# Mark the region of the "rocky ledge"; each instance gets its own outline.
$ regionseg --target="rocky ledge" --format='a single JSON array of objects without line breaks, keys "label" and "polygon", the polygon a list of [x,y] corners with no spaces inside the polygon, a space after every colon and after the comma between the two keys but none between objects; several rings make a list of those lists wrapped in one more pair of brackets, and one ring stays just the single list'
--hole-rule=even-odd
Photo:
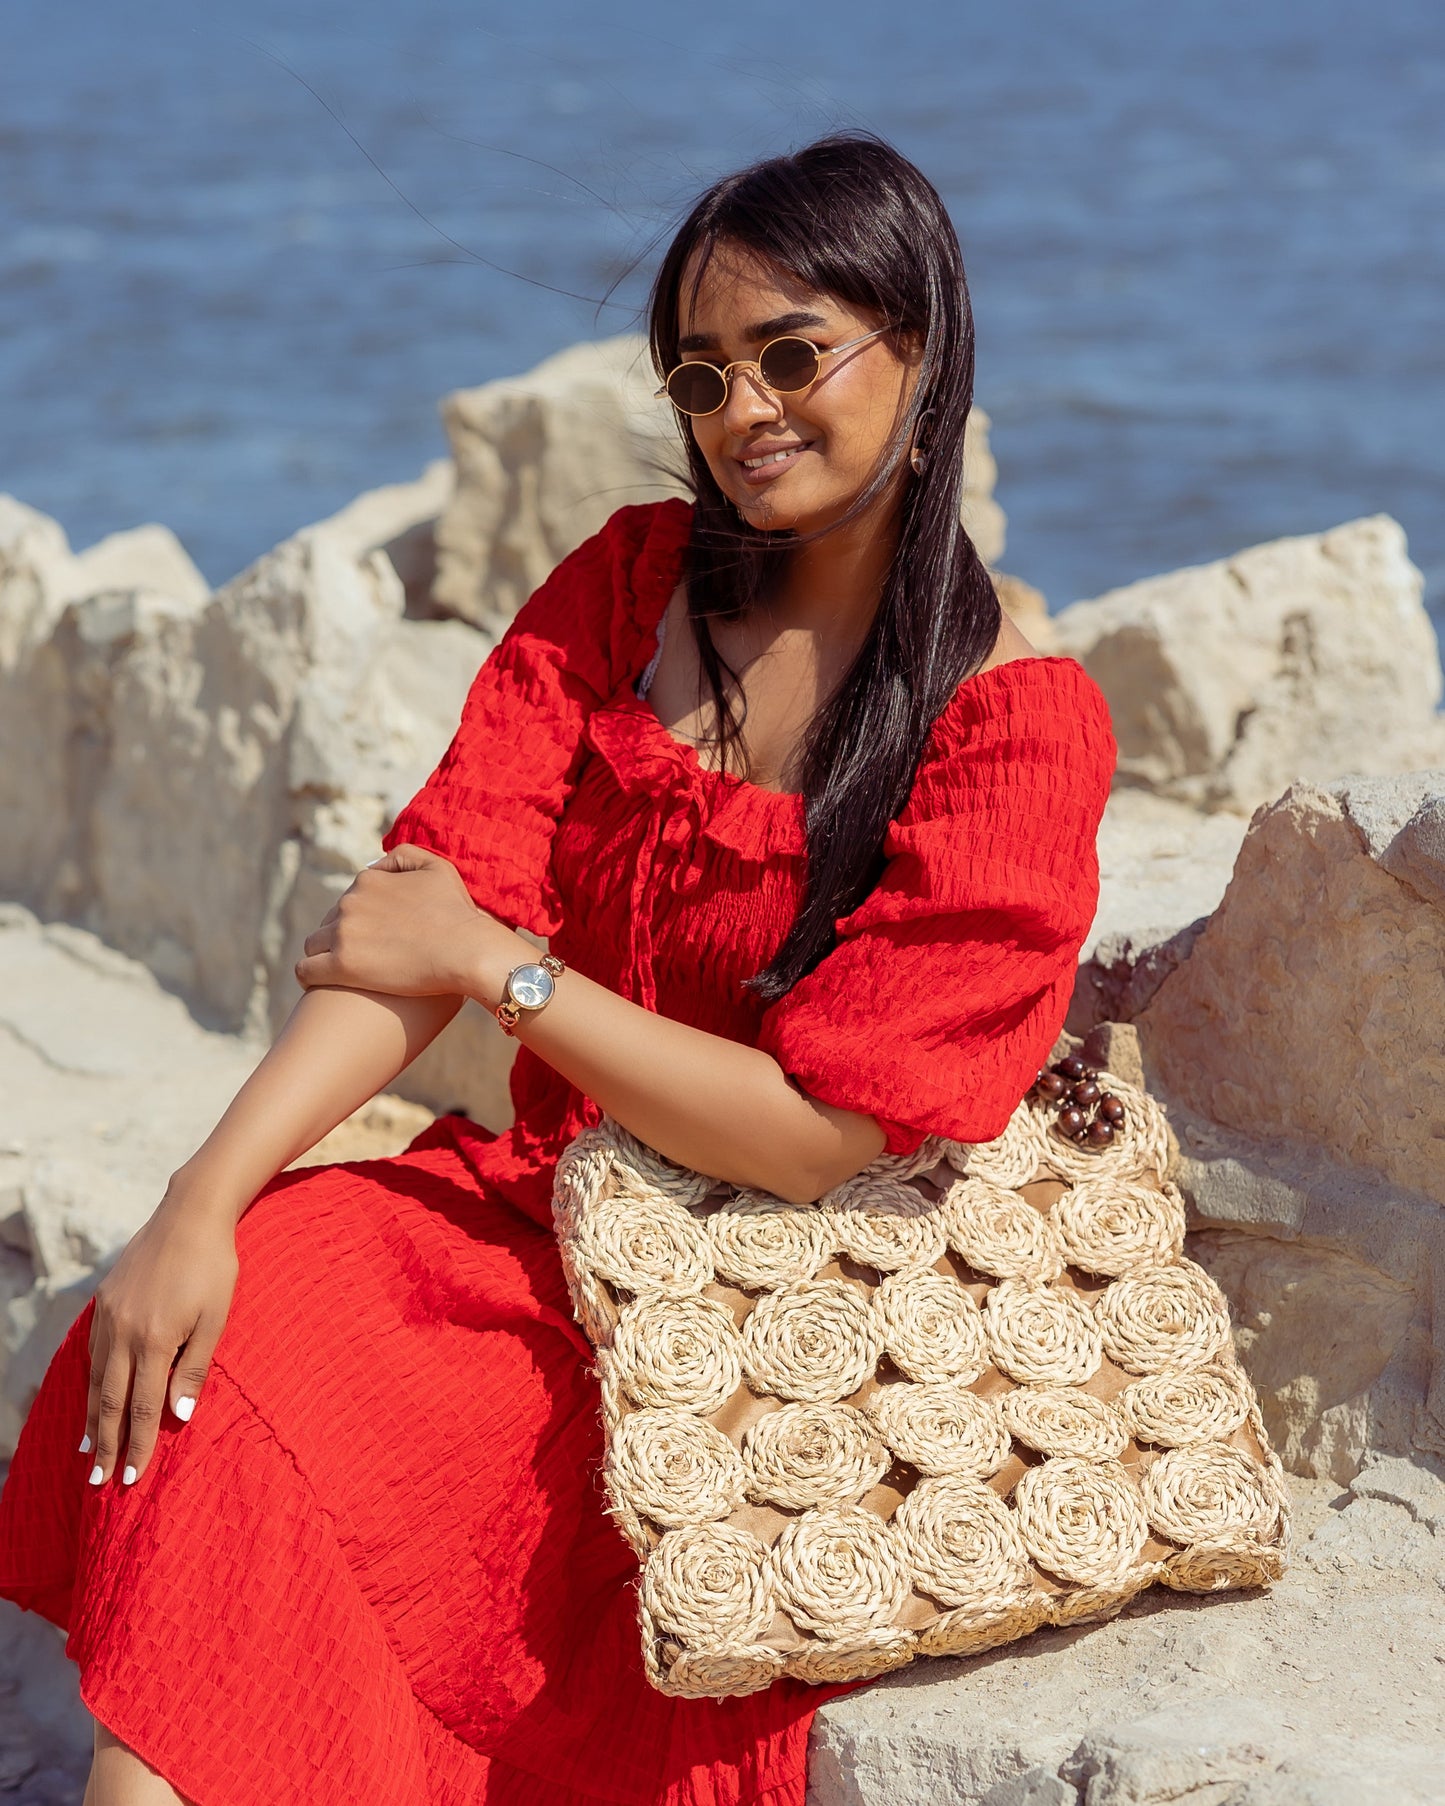
[{"label": "rocky ledge", "polygon": [[[1445,752],[1439,655],[1400,528],[1381,516],[1261,547],[1049,613],[1029,586],[999,574],[1001,592],[1039,647],[1077,656],[1106,689],[1122,745],[1119,777],[1100,835],[1102,897],[1067,1024],[1168,1102],[1190,1214],[1190,1249],[1229,1293],[1239,1345],[1297,1494],[1295,1562],[1269,1593],[1203,1599],[1147,1593],[1107,1625],[1046,1632],[983,1657],[920,1664],[823,1708],[814,1735],[810,1799],[823,1806],[1362,1806],[1443,1799],[1445,1620],[1445,1072]],[[58,524],[6,497],[0,504],[0,1097],[0,1457],[7,1454],[59,1335],[290,1010],[298,940],[341,891],[444,747],[472,673],[529,589],[618,503],[677,491],[665,416],[651,400],[635,339],[565,352],[525,377],[450,397],[442,409],[453,456],[293,537],[213,595],[167,531],[147,526],[74,554]],[[39,1806],[79,1801],[90,1735],[57,1634],[37,1619],[0,1609],[0,1788]],[[342,1158],[397,1150],[441,1107],[502,1127],[509,1042],[470,1009],[402,1079],[306,1158]],[[1004,522],[980,415],[962,508],[991,566],[1004,554]]]}]

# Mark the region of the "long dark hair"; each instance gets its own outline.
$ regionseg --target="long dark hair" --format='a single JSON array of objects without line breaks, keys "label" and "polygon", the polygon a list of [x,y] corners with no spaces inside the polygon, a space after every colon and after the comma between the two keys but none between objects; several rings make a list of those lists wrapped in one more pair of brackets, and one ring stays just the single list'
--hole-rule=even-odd
[{"label": "long dark hair", "polygon": [[[829,135],[791,155],[766,160],[716,182],[697,201],[662,260],[650,297],[650,343],[659,375],[677,365],[685,268],[696,251],[695,282],[718,246],[741,246],[806,287],[859,309],[873,310],[892,327],[896,348],[911,334],[922,348],[917,382],[892,444],[840,523],[858,518],[895,480],[922,421],[923,471],[903,484],[897,545],[870,631],[842,681],[811,721],[801,756],[808,857],[805,899],[774,960],[749,982],[766,1000],[781,997],[819,962],[835,943],[835,920],[857,906],[878,879],[887,824],[902,809],[934,721],[960,682],[983,665],[998,635],[1001,605],[982,560],[959,518],[966,424],[973,400],[975,348],[972,312],[959,242],[940,196],[919,170],[892,147],[870,134]],[[711,618],[735,618],[768,592],[797,537],[748,528],[717,485],[684,418],[683,433],[696,500],[685,571],[691,627],[716,714],[715,736],[723,764],[740,762],[740,721],[725,690],[732,674],[713,644]]]}]

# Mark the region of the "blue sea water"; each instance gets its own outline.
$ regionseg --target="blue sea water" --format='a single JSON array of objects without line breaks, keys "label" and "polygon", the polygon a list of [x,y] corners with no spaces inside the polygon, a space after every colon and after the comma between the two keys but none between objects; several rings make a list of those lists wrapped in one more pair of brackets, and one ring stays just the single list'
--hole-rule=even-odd
[{"label": "blue sea water", "polygon": [[979,400],[990,411],[1011,538],[1005,563],[1060,605],[1136,577],[1382,509],[1403,521],[1437,607],[1445,596],[1445,11],[1436,0],[1223,0],[1168,7],[1151,0],[926,0],[909,8],[843,0],[826,9],[543,0],[512,8],[433,0],[20,0],[7,9],[0,73],[0,487],[61,518],[76,545],[147,518],[167,521],[214,581],[366,487],[407,476],[444,449],[434,403],[447,389],[519,370],[566,343],[633,325],[642,276],[596,301],[714,173],[842,124],[879,129],[918,161],[944,191],[963,239],[979,328]]}]

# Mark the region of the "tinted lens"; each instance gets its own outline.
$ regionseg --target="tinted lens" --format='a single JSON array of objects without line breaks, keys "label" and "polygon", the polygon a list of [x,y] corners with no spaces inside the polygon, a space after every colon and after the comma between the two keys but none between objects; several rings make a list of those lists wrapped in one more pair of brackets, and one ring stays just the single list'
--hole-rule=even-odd
[{"label": "tinted lens", "polygon": [[669,375],[666,384],[669,397],[676,407],[687,414],[708,414],[722,407],[726,398],[726,386],[721,373],[715,366],[704,362],[679,364]]},{"label": "tinted lens", "polygon": [[764,382],[775,391],[790,392],[805,388],[816,379],[820,367],[815,346],[804,339],[793,337],[783,337],[772,341],[763,349],[759,362],[759,369]]}]

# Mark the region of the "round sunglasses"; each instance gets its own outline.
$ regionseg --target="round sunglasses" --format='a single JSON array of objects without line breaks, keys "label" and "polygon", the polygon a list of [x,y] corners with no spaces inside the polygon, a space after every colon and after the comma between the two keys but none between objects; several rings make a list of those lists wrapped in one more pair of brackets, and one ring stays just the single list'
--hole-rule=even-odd
[{"label": "round sunglasses", "polygon": [[735,361],[721,368],[702,360],[681,363],[671,370],[654,398],[668,398],[679,412],[694,418],[718,412],[727,403],[729,374],[736,369],[753,369],[764,386],[775,393],[792,394],[807,388],[820,376],[823,359],[841,354],[882,335],[890,329],[881,327],[834,347],[822,349],[800,336],[783,335],[762,346],[755,359]]}]

